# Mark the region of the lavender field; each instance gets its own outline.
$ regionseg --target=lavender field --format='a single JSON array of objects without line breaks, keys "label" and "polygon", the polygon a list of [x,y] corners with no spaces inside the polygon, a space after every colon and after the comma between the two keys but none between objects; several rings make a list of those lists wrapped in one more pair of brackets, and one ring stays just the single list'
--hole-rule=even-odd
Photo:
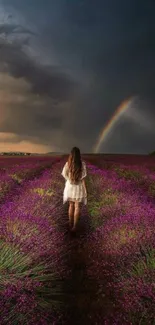
[{"label": "lavender field", "polygon": [[88,177],[86,181],[88,190],[88,206],[82,208],[77,234],[72,237],[68,230],[67,205],[63,206],[62,201],[64,182],[61,172],[67,157],[42,157],[0,158],[0,259],[0,325],[11,325],[83,324],[102,325],[155,325],[155,319],[155,158],[147,156],[91,155],[82,155],[87,164]]}]

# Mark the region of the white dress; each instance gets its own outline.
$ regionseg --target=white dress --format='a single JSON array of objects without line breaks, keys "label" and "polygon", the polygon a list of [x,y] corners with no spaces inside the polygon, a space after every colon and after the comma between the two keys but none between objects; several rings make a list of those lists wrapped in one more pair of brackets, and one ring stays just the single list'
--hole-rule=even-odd
[{"label": "white dress", "polygon": [[84,185],[83,185],[82,181],[87,175],[86,165],[84,161],[82,161],[82,176],[79,181],[78,184],[71,184],[70,181],[70,174],[68,165],[68,161],[64,166],[61,175],[65,178],[66,182],[63,194],[63,204],[67,202],[68,201],[76,201],[84,203],[86,206],[87,202],[87,197],[85,191]]}]

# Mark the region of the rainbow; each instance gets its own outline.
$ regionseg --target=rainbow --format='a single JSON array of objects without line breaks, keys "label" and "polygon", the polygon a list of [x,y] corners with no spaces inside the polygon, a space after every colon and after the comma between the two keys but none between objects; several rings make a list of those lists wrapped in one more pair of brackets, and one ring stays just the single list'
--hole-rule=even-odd
[{"label": "rainbow", "polygon": [[98,153],[100,147],[103,141],[107,136],[111,130],[114,125],[120,118],[129,107],[129,106],[133,100],[133,97],[130,98],[122,102],[120,106],[117,108],[111,119],[110,119],[102,130],[94,147],[94,153]]}]

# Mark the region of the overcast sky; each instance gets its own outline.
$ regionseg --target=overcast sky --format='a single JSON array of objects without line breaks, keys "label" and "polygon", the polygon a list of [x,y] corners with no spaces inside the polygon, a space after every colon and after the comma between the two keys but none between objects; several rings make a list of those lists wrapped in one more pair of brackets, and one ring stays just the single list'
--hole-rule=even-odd
[{"label": "overcast sky", "polygon": [[[129,97],[140,98],[135,103],[133,98],[133,118],[125,115],[120,118],[100,147],[100,152],[129,153],[146,153],[155,150],[155,128],[152,122],[155,118],[155,0],[125,0],[36,0],[0,0],[0,139],[0,151],[17,150],[35,152],[57,151],[68,152],[72,146],[79,146],[82,152],[92,152],[101,131],[110,119],[120,104]],[[134,119],[134,112],[139,118]]]}]

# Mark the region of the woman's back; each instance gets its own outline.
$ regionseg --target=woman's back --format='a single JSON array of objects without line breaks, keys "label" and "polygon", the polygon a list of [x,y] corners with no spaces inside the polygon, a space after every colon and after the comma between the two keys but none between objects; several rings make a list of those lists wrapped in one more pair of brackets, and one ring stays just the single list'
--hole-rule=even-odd
[{"label": "woman's back", "polygon": [[74,232],[76,227],[76,226],[79,216],[79,204],[82,203],[87,204],[87,194],[85,182],[84,178],[87,176],[86,164],[81,158],[81,156],[79,148],[75,147],[71,149],[71,151],[70,155],[67,162],[66,162],[64,166],[61,175],[65,178],[66,182],[63,194],[63,203],[65,203],[69,200],[69,222],[71,223],[72,216],[73,212],[73,208],[75,208],[74,219],[74,225],[72,229]]},{"label": "woman's back", "polygon": [[83,160],[82,163],[82,169],[81,174],[77,180],[73,182],[71,176],[71,171],[69,167],[68,160],[66,163],[66,172],[68,175],[68,179],[72,185],[73,184],[78,185],[86,175],[86,164]]}]

